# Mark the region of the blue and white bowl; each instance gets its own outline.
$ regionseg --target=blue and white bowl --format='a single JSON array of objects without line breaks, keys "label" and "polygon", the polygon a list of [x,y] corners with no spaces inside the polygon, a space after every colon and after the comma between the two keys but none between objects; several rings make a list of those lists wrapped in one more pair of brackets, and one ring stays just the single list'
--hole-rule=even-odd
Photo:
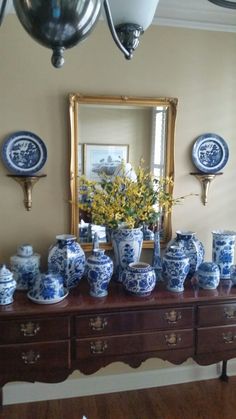
[{"label": "blue and white bowl", "polygon": [[33,299],[40,301],[50,301],[59,300],[65,296],[65,289],[63,285],[63,278],[61,274],[55,273],[45,273],[39,275],[36,281],[35,285],[29,293],[29,296]]},{"label": "blue and white bowl", "polygon": [[199,265],[196,276],[198,281],[199,286],[204,289],[216,289],[219,284],[220,280],[220,271],[219,267],[216,263],[212,262],[203,262],[203,263]]},{"label": "blue and white bowl", "polygon": [[156,282],[156,277],[155,272],[152,266],[146,263],[142,262],[136,263],[130,263],[127,268],[123,271],[122,276],[122,282],[125,289],[130,293],[139,296],[147,296],[151,293],[155,286]]}]

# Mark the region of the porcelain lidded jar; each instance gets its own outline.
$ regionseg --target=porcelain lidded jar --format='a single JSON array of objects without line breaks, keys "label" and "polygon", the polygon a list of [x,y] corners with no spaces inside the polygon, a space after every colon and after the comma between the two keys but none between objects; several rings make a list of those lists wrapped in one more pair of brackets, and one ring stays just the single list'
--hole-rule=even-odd
[{"label": "porcelain lidded jar", "polygon": [[97,248],[93,250],[92,254],[87,259],[85,268],[86,276],[90,286],[90,295],[94,297],[105,297],[108,293],[107,289],[113,273],[113,263],[111,258],[104,254],[105,250]]},{"label": "porcelain lidded jar", "polygon": [[10,265],[16,281],[17,285],[17,290],[29,290],[34,284],[37,277],[40,272],[39,267],[40,269],[40,255],[33,252],[33,247],[29,244],[21,244],[17,249],[17,254],[10,257]]},{"label": "porcelain lidded jar", "polygon": [[0,268],[0,305],[4,305],[11,304],[13,301],[13,295],[16,289],[16,282],[13,276],[13,274],[9,269],[8,270],[4,264]]},{"label": "porcelain lidded jar", "polygon": [[175,245],[169,247],[163,257],[163,263],[162,265],[164,278],[168,279],[167,280],[167,289],[174,292],[184,292],[184,283],[189,271],[190,267],[189,257],[186,256],[184,249],[180,246],[173,246]]},{"label": "porcelain lidded jar", "polygon": [[74,287],[78,284],[82,277],[84,273],[85,265],[85,254],[83,250],[77,241],[75,236],[67,234],[64,234],[56,236],[57,243],[51,246],[49,250],[48,259],[48,271],[54,273],[59,273],[63,276],[64,284],[65,288],[70,288]]},{"label": "porcelain lidded jar", "polygon": [[197,278],[199,286],[204,289],[216,289],[219,284],[220,280],[220,270],[217,264],[213,262],[204,262],[199,265],[197,272]]},{"label": "porcelain lidded jar", "polygon": [[151,265],[143,262],[139,262],[135,263],[130,263],[127,268],[123,271],[122,276],[122,282],[125,289],[130,293],[139,296],[148,296],[154,288],[156,283],[156,277],[154,269]]}]

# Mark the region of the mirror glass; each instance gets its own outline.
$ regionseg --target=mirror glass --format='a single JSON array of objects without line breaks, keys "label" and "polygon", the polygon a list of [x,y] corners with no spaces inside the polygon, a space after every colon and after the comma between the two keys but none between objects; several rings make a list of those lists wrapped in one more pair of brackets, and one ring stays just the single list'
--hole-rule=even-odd
[{"label": "mirror glass", "polygon": [[[91,243],[95,231],[97,231],[102,248],[110,249],[111,245],[108,241],[104,226],[96,226],[92,224],[87,214],[77,208],[80,197],[79,188],[79,177],[83,174],[90,180],[100,180],[102,172],[109,176],[113,175],[117,167],[122,161],[131,163],[133,169],[141,163],[158,177],[174,177],[174,133],[177,103],[177,98],[149,98],[94,96],[83,96],[77,93],[72,93],[69,97],[70,129],[70,144],[71,148],[70,167],[71,234],[75,234],[85,250],[91,250]],[[162,243],[166,243],[171,238],[171,214],[162,213],[160,224]],[[153,248],[153,240],[144,240],[144,248]],[[172,193],[172,186],[168,185],[168,192]]]}]

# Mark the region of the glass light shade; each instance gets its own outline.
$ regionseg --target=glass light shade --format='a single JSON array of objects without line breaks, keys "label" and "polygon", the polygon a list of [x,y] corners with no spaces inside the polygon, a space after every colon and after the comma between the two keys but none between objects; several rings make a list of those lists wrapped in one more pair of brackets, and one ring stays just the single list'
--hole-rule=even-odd
[{"label": "glass light shade", "polygon": [[109,0],[110,7],[113,21],[114,25],[115,26],[126,23],[130,23],[140,25],[144,31],[151,25],[159,0]]}]

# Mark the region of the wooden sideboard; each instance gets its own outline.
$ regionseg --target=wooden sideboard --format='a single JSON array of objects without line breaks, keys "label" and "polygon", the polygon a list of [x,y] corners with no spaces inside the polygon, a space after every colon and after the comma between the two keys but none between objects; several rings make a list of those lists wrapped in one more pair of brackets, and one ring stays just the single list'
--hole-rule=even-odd
[{"label": "wooden sideboard", "polygon": [[191,357],[198,363],[204,366],[224,360],[224,368],[228,359],[236,357],[236,287],[231,287],[231,281],[222,281],[217,290],[205,291],[189,283],[184,292],[179,294],[167,291],[163,283],[159,283],[150,296],[144,297],[131,296],[124,291],[121,284],[111,282],[108,296],[101,298],[90,297],[87,282],[83,280],[79,286],[73,289],[68,297],[60,303],[49,305],[38,305],[29,300],[24,292],[16,292],[13,304],[0,307],[0,387],[9,381],[49,382],[53,383],[63,381],[76,369],[86,374],[90,374],[115,361],[122,361],[135,368],[148,358],[155,357],[170,361],[175,364],[180,364]]}]

